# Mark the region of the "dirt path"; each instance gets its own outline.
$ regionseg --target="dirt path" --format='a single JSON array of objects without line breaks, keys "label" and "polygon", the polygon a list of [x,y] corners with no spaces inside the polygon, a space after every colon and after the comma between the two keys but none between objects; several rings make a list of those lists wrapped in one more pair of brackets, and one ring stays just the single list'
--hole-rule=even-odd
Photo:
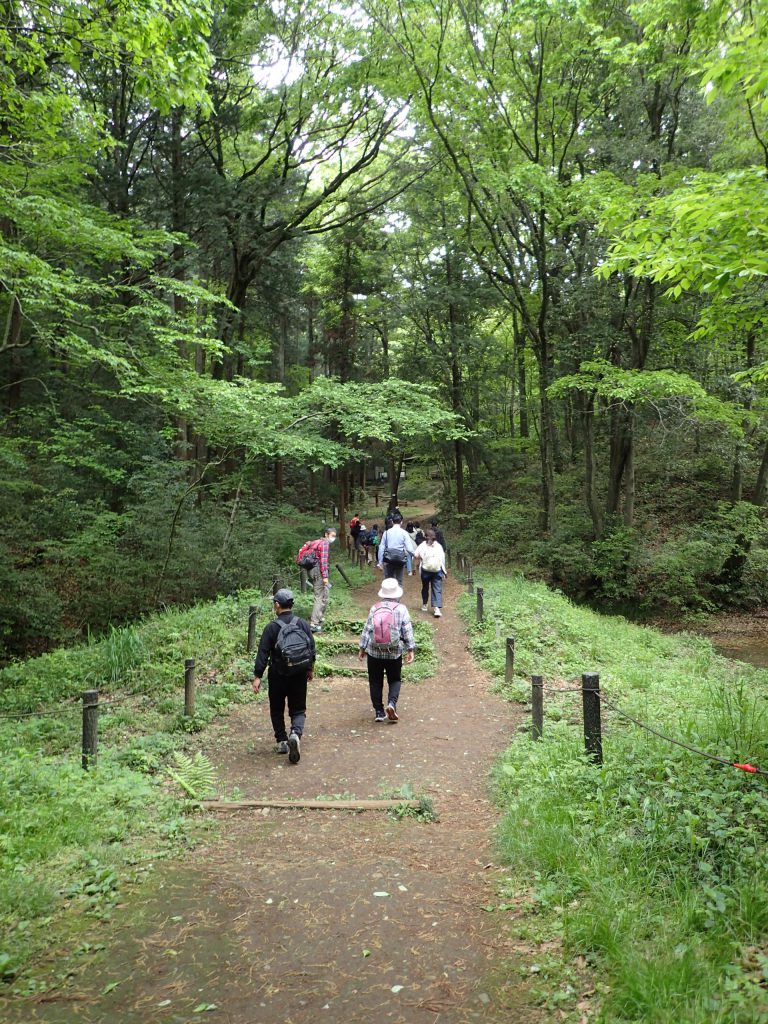
[{"label": "dirt path", "polygon": [[[21,1020],[176,1024],[207,1019],[239,1024],[363,1024],[460,1024],[471,1021],[532,1023],[544,1018],[530,1008],[518,974],[510,972],[499,916],[483,912],[500,880],[491,844],[496,812],[488,797],[487,772],[515,728],[515,711],[495,696],[465,650],[465,634],[453,610],[459,587],[448,580],[444,618],[434,621],[440,666],[432,680],[403,684],[399,724],[374,725],[364,679],[327,678],[312,684],[300,765],[274,754],[267,704],[242,707],[210,733],[206,752],[219,767],[225,793],[237,786],[243,797],[378,797],[406,785],[432,798],[440,822],[395,821],[382,812],[295,811],[228,813],[219,837],[194,853],[194,866],[162,872],[164,880],[147,905],[142,934],[132,931],[110,943],[109,965],[74,1000],[26,1004]],[[406,601],[414,618],[421,616],[416,578],[406,580]],[[373,600],[377,583],[361,596],[361,609]]]}]

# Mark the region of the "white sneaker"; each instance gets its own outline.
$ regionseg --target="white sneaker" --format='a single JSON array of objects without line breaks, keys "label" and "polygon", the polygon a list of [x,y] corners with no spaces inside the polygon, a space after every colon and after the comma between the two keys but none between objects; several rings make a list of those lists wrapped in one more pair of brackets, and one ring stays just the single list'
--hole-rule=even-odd
[{"label": "white sneaker", "polygon": [[441,617],[442,615],[440,608],[435,608],[433,613],[435,618],[436,617]]},{"label": "white sneaker", "polygon": [[428,610],[428,605],[424,604],[423,604],[421,608],[422,613],[423,612],[427,612]]}]

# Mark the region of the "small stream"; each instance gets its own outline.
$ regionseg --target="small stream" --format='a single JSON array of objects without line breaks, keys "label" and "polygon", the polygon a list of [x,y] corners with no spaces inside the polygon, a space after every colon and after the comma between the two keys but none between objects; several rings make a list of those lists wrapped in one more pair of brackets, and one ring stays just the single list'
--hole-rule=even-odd
[{"label": "small stream", "polygon": [[707,637],[719,653],[725,657],[738,660],[761,669],[768,668],[768,611],[760,609],[752,613],[741,613],[723,614],[713,618],[709,623],[696,631]]},{"label": "small stream", "polygon": [[737,642],[735,637],[730,637],[726,640],[721,641],[714,637],[710,637],[714,646],[719,653],[725,657],[742,661],[758,668],[768,668],[768,638],[745,638]]}]

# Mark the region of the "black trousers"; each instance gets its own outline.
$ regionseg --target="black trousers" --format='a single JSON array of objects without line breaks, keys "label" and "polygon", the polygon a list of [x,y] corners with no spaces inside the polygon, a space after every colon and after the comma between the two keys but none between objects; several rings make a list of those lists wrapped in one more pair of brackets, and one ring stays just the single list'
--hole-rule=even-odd
[{"label": "black trousers", "polygon": [[387,562],[385,559],[384,564],[384,578],[395,578],[401,587],[403,583],[404,574],[406,567],[406,562]]},{"label": "black trousers", "polygon": [[288,676],[277,674],[271,667],[268,674],[268,691],[271,721],[276,741],[280,742],[287,739],[285,720],[285,706],[287,702],[292,731],[301,736],[305,725],[307,688],[307,671]]},{"label": "black trousers", "polygon": [[379,714],[384,714],[383,695],[383,686],[385,673],[387,678],[388,688],[388,701],[396,707],[401,687],[402,655],[397,658],[379,658],[367,655],[367,665],[370,697],[374,710]]}]

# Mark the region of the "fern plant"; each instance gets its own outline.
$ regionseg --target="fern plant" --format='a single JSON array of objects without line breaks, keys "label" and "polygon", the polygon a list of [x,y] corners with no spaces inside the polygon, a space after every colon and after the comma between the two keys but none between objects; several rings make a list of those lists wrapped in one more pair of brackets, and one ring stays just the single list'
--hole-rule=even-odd
[{"label": "fern plant", "polygon": [[169,775],[184,791],[192,800],[199,801],[210,795],[214,792],[217,780],[215,768],[207,757],[199,751],[192,757],[178,751],[174,751],[173,756],[177,768],[168,767],[167,771]]}]

